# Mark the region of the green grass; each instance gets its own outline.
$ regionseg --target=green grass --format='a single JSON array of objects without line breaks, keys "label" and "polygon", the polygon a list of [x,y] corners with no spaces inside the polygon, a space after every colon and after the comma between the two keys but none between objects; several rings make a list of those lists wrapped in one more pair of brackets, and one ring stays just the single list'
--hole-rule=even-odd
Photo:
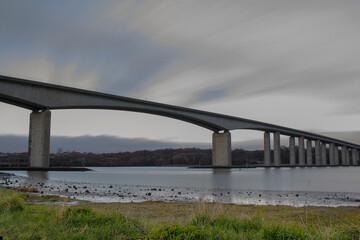
[{"label": "green grass", "polygon": [[[296,208],[281,206],[242,206],[230,204],[206,204],[166,203],[160,202],[96,204],[84,203],[78,206],[66,206],[66,200],[58,197],[39,197],[6,189],[0,188],[0,235],[3,235],[5,240],[12,239],[264,239],[268,240],[291,239],[360,239],[360,209],[355,207],[330,208],[318,207]],[[41,201],[48,202],[50,198],[53,201],[63,201],[62,205],[53,206],[32,203]]]}]

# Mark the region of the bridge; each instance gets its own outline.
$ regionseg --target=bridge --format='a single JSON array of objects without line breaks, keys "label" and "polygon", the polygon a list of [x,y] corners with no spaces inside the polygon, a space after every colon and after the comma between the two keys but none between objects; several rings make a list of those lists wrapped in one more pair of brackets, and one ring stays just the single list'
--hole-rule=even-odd
[{"label": "bridge", "polygon": [[[290,163],[285,166],[322,166],[359,165],[359,153],[360,145],[308,132],[271,124],[237,117],[159,103],[80,89],[33,81],[0,75],[0,101],[9,104],[24,108],[32,111],[30,115],[29,148],[30,167],[49,167],[49,161],[51,117],[51,110],[70,109],[103,109],[129,111],[151,114],[172,118],[194,124],[212,131],[212,165],[216,167],[231,167],[231,130],[242,129],[264,131],[264,165],[268,167],[274,166],[276,167],[283,166],[281,158],[280,135],[289,136],[289,149]],[[270,147],[270,133],[273,137],[273,152]],[[298,138],[298,144],[296,152],[295,138]],[[315,148],[312,147],[315,141]],[[338,153],[341,148],[341,154]]]}]

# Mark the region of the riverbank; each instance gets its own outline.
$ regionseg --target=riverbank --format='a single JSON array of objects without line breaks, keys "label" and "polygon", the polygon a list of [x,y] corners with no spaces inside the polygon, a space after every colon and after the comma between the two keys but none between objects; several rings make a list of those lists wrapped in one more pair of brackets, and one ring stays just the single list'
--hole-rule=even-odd
[{"label": "riverbank", "polygon": [[[160,186],[119,184],[79,182],[80,181],[52,180],[44,178],[38,175],[31,177],[27,177],[4,173],[0,173],[0,186],[16,189],[32,189],[33,194],[40,195],[55,195],[69,198],[70,199],[84,200],[94,202],[134,202],[153,201],[176,202],[185,202],[189,203],[204,202],[233,203],[240,205],[285,205],[298,207],[307,206],[329,206],[333,207],[344,206],[360,206],[360,193],[351,193],[296,191],[272,191],[250,190],[238,190],[221,188],[215,189],[192,187],[168,187],[165,185]],[[45,173],[37,173],[41,175]]]},{"label": "riverbank", "polygon": [[[0,188],[0,234],[6,239],[114,239],[359,239],[360,235],[360,207],[311,207],[263,206],[210,203],[177,203],[155,202],[127,203],[98,203],[82,202],[75,206],[70,206],[71,200],[66,198],[52,197],[41,197],[25,193],[21,193],[11,190]],[[60,205],[48,205],[49,201],[61,203]],[[43,202],[47,204],[38,204]]]},{"label": "riverbank", "polygon": [[83,167],[0,167],[0,171],[41,171],[45,172],[52,171],[76,171],[74,172],[83,171],[92,171],[91,169]]}]

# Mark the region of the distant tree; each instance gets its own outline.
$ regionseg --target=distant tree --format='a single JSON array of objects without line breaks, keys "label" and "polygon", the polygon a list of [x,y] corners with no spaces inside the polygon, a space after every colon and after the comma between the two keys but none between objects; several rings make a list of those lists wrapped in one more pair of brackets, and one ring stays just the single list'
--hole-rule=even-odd
[{"label": "distant tree", "polygon": [[59,147],[59,149],[58,147],[56,152],[58,153],[56,154],[60,154],[63,153],[63,149]]}]

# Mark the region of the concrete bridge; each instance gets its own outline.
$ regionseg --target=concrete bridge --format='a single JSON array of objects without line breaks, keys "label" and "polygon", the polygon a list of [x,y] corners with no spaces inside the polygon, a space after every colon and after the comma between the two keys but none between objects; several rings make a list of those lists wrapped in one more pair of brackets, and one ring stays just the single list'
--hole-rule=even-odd
[{"label": "concrete bridge", "polygon": [[[30,167],[49,167],[51,110],[68,109],[105,109],[138,112],[157,115],[176,119],[197,125],[213,131],[212,140],[212,162],[213,166],[227,167],[231,166],[231,130],[240,129],[264,131],[264,166],[283,166],[281,159],[280,135],[289,136],[290,163],[285,166],[318,166],[359,165],[359,145],[303,131],[252,120],[214,113],[170,105],[136,99],[107,94],[62,86],[9,77],[0,75],[0,101],[31,110],[30,119],[29,144]],[[273,158],[270,146],[270,134],[273,134]],[[298,139],[298,148],[295,147],[295,138]],[[341,154],[338,153],[341,147]],[[315,147],[312,146],[315,141]]]}]

